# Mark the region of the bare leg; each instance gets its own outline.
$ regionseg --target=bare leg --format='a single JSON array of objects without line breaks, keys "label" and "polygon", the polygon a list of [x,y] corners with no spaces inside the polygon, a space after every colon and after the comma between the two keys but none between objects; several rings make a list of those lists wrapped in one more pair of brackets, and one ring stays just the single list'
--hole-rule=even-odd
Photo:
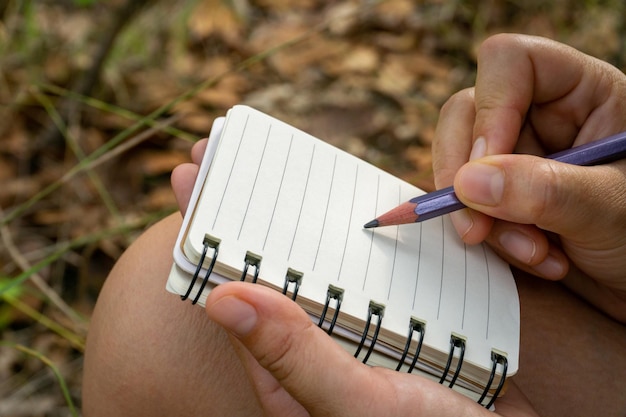
[{"label": "bare leg", "polygon": [[151,228],[130,247],[113,269],[102,290],[92,320],[86,348],[83,392],[84,414],[89,417],[106,416],[197,416],[201,415],[232,416],[253,416],[259,414],[256,398],[237,356],[233,351],[227,336],[221,329],[207,319],[203,309],[180,301],[179,297],[165,291],[165,284],[172,261],[172,246],[180,225],[180,214],[167,218]]},{"label": "bare leg", "polygon": [[521,304],[521,353],[519,374],[513,378],[520,389],[524,392],[540,415],[553,417],[601,415],[605,417],[626,417],[626,326],[609,318],[576,296],[559,283],[546,281],[520,273],[517,278]]},{"label": "bare leg", "polygon": [[[256,398],[246,375],[226,335],[205,317],[204,309],[180,301],[177,296],[167,293],[164,288],[171,263],[171,248],[180,224],[180,215],[174,215],[152,227],[125,253],[111,273],[102,291],[92,321],[86,351],[83,398],[86,417],[109,416],[211,415],[230,416],[251,416],[260,414]],[[626,416],[626,327],[606,317],[572,294],[560,284],[518,274],[517,278],[522,308],[522,336],[520,372],[514,380],[541,415],[556,417],[581,415]]]}]

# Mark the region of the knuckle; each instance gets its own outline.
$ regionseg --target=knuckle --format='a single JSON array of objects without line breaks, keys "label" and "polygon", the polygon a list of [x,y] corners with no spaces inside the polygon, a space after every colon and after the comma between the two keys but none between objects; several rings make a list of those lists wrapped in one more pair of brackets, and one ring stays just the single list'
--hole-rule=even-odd
[{"label": "knuckle", "polygon": [[440,114],[444,115],[448,114],[453,113],[460,107],[464,108],[468,106],[474,106],[474,87],[470,87],[457,92],[450,97],[443,105],[440,110]]},{"label": "knuckle", "polygon": [[290,358],[291,352],[295,342],[293,333],[285,332],[282,337],[275,339],[271,346],[271,348],[264,351],[262,355],[258,356],[257,360],[262,367],[266,369],[280,381],[289,377],[293,372],[293,362]]},{"label": "knuckle", "polygon": [[432,161],[435,183],[438,188],[449,185],[453,182],[454,175],[462,163],[467,161],[471,137],[469,135],[475,117],[474,94],[474,88],[467,88],[453,95],[443,106],[441,110],[431,150],[432,154]]},{"label": "knuckle", "polygon": [[479,61],[487,57],[497,55],[502,53],[502,51],[509,51],[515,48],[522,41],[524,37],[520,35],[507,33],[499,33],[501,34],[496,34],[489,37],[481,43],[478,52]]},{"label": "knuckle", "polygon": [[435,184],[438,189],[447,187],[453,184],[454,178],[457,170],[450,167],[443,166],[443,163],[437,163],[433,162],[433,168],[434,178]]},{"label": "knuckle", "polygon": [[274,338],[268,349],[256,358],[260,365],[271,373],[279,382],[284,383],[297,376],[298,364],[303,362],[302,356],[306,355],[306,351],[301,349],[301,345],[306,341],[311,328],[314,324],[310,322],[299,329],[281,332],[280,336]]},{"label": "knuckle", "polygon": [[528,182],[528,195],[535,195],[535,198],[529,198],[530,203],[528,209],[531,218],[536,219],[546,219],[552,216],[561,217],[563,213],[562,210],[568,206],[568,197],[570,194],[564,185],[562,181],[563,176],[558,173],[553,163],[546,163],[543,161],[534,161],[530,170],[531,176]]}]

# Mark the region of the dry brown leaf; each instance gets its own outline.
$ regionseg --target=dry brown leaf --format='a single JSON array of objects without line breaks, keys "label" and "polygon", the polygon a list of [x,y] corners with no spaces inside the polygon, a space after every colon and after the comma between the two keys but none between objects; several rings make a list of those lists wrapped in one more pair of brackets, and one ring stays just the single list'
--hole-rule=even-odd
[{"label": "dry brown leaf", "polygon": [[393,29],[397,29],[411,17],[415,13],[416,7],[416,3],[412,0],[388,0],[382,2],[373,9],[372,12],[373,19],[384,26]]},{"label": "dry brown leaf", "polygon": [[153,110],[173,100],[185,91],[174,77],[159,69],[147,69],[141,72],[130,74],[129,77],[134,90],[142,92],[135,96],[135,106],[144,108],[148,111]]},{"label": "dry brown leaf", "polygon": [[[316,32],[294,45],[276,52],[268,58],[268,62],[280,75],[289,79],[299,76],[320,66],[327,60],[335,59],[343,54],[349,46],[343,41],[336,39],[329,39]],[[310,26],[304,23],[287,21],[279,23],[267,23],[256,29],[251,36],[250,44],[254,52],[259,53],[286,42],[296,39],[309,32]]]},{"label": "dry brown leaf", "polygon": [[593,55],[603,59],[610,59],[618,53],[621,47],[623,52],[623,45],[624,39],[619,34],[619,29],[620,25],[624,26],[623,21],[624,15],[609,9],[590,9],[585,15],[585,19],[582,19],[582,25],[574,34],[570,42],[572,46],[587,52],[593,51]]},{"label": "dry brown leaf", "polygon": [[238,94],[230,90],[214,89],[208,89],[203,91],[197,95],[196,100],[202,104],[223,109],[227,109],[241,102],[241,96]]},{"label": "dry brown leaf", "polygon": [[424,77],[443,78],[447,78],[450,72],[451,68],[450,64],[442,61],[438,58],[427,54],[416,52],[404,55],[398,55],[398,59],[404,61],[404,65],[412,69],[417,76]]},{"label": "dry brown leaf", "polygon": [[415,50],[418,42],[416,35],[411,32],[396,33],[388,32],[378,32],[373,37],[373,42],[376,46],[385,50],[396,52],[410,52]]},{"label": "dry brown leaf", "polygon": [[204,110],[197,109],[189,112],[185,112],[177,123],[179,128],[192,132],[196,132],[200,135],[207,135],[210,131],[215,117],[225,115],[222,110],[218,111],[217,114],[212,114]]},{"label": "dry brown leaf", "polygon": [[401,97],[405,95],[414,88],[416,80],[415,74],[412,69],[407,66],[405,60],[395,55],[388,55],[385,59],[380,69],[376,83],[377,90],[393,97],[397,96]]},{"label": "dry brown leaf", "polygon": [[421,173],[428,172],[432,169],[432,155],[429,147],[415,146],[410,146],[405,149],[403,154],[406,160],[408,160],[414,166],[416,171]]},{"label": "dry brown leaf", "polygon": [[11,159],[0,156],[0,180],[4,186],[4,181],[8,181],[16,176],[16,169],[15,165]]},{"label": "dry brown leaf", "polygon": [[[172,113],[177,114],[183,117],[185,117],[190,114],[197,113],[201,111],[201,104],[196,101],[198,100],[190,100],[186,101],[182,101],[175,104],[172,109]],[[177,123],[180,125],[182,123],[182,119],[179,119]]]},{"label": "dry brown leaf", "polygon": [[39,180],[35,177],[23,177],[19,178],[15,178],[4,181],[3,182],[0,188],[0,205],[5,208],[13,206],[13,205],[24,201],[33,195],[42,188]]},{"label": "dry brown leaf", "polygon": [[308,132],[336,146],[346,149],[350,148],[352,153],[363,154],[363,142],[361,138],[366,137],[370,137],[383,129],[386,125],[387,121],[382,113],[377,111],[373,106],[364,103],[359,106],[354,105],[350,107],[339,107],[330,105],[317,108],[309,113],[303,121],[303,128]]},{"label": "dry brown leaf", "polygon": [[64,85],[68,80],[72,73],[71,63],[66,55],[62,53],[61,53],[48,56],[43,66],[44,73],[51,83],[59,85]]},{"label": "dry brown leaf", "polygon": [[188,22],[189,31],[194,38],[200,40],[215,36],[229,44],[236,44],[240,43],[241,32],[243,28],[241,20],[236,14],[235,9],[230,6],[228,2],[221,0],[201,0],[195,7]]},{"label": "dry brown leaf", "polygon": [[17,158],[23,157],[27,157],[33,145],[29,138],[25,123],[23,117],[17,117],[17,114],[11,114],[7,112],[6,114],[2,114],[2,116],[8,116],[2,120],[10,121],[10,125],[8,126],[7,130],[2,132],[2,136],[0,139],[0,152],[6,153]]},{"label": "dry brown leaf", "polygon": [[257,0],[256,2],[259,6],[267,8],[277,13],[282,13],[295,10],[293,9],[308,9],[312,8],[318,4],[318,0]]},{"label": "dry brown leaf", "polygon": [[140,168],[141,172],[145,175],[154,176],[165,174],[171,172],[176,166],[189,161],[188,153],[177,151],[163,151],[145,150],[147,151],[142,151],[138,157],[134,158],[135,162]]},{"label": "dry brown leaf", "polygon": [[150,211],[161,210],[168,207],[176,207],[177,202],[171,187],[163,185],[157,188],[148,193],[141,201],[141,206],[143,210]]},{"label": "dry brown leaf", "polygon": [[206,105],[219,108],[225,110],[241,102],[242,98],[240,93],[244,91],[248,88],[249,83],[242,75],[235,73],[231,73],[222,77],[217,85],[211,88],[208,88],[198,93],[193,99],[202,105]]},{"label": "dry brown leaf", "polygon": [[35,224],[42,225],[49,225],[60,224],[65,223],[71,219],[72,214],[65,208],[58,208],[56,209],[41,209],[36,211],[33,216],[33,220]]},{"label": "dry brown leaf", "polygon": [[187,74],[190,76],[194,76],[202,80],[210,80],[228,73],[228,72],[233,70],[235,66],[232,59],[229,55],[216,55],[218,56],[202,57],[194,57],[192,65],[190,66],[190,70]]},{"label": "dry brown leaf", "polygon": [[340,76],[346,76],[346,73],[352,73],[371,74],[378,70],[380,63],[380,56],[377,50],[372,47],[359,45],[349,50],[340,60],[328,60],[324,66],[329,74]]},{"label": "dry brown leaf", "polygon": [[356,31],[360,22],[359,15],[360,5],[355,2],[346,1],[330,5],[325,14],[324,20],[328,22],[328,28],[329,32],[336,36],[344,36],[352,32]]}]

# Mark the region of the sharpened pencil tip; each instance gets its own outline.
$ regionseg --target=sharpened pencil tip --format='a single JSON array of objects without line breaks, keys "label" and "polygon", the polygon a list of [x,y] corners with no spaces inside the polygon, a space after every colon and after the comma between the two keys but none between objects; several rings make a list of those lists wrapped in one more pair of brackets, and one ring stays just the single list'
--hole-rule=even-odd
[{"label": "sharpened pencil tip", "polygon": [[379,221],[376,219],[373,220],[367,223],[362,227],[366,228],[374,228],[379,226]]}]

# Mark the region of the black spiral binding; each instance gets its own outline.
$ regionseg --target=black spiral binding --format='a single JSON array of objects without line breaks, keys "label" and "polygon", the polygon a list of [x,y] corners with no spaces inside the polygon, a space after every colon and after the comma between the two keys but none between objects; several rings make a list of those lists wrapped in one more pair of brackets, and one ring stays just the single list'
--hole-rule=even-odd
[{"label": "black spiral binding", "polygon": [[397,366],[396,371],[399,371],[403,365],[405,361],[409,351],[413,337],[413,334],[416,332],[420,334],[419,341],[414,355],[411,363],[406,373],[411,373],[414,369],[417,363],[418,358],[420,354],[425,334],[426,322],[411,316],[409,325],[409,332],[407,338],[406,344],[401,357]]},{"label": "black spiral binding", "polygon": [[335,299],[335,311],[332,318],[329,326],[327,330],[327,334],[331,335],[337,320],[341,306],[343,298],[344,290],[338,287],[329,284],[325,304],[319,320],[318,327],[322,328],[331,300],[331,299]]},{"label": "black spiral binding", "polygon": [[303,273],[292,268],[288,268],[285,279],[282,293],[286,296],[289,286],[292,282],[294,284],[294,288],[291,299],[295,301],[302,281]]},{"label": "black spiral binding", "polygon": [[502,372],[499,383],[493,395],[490,400],[485,406],[488,410],[493,404],[497,398],[501,391],[504,385],[507,373],[508,365],[508,361],[505,353],[498,351],[494,349],[491,353],[492,365],[492,369],[487,383],[483,392],[481,396],[477,402],[482,405],[482,403],[489,391],[493,382],[498,364],[502,365]]},{"label": "black spiral binding", "polygon": [[359,356],[359,354],[363,347],[367,338],[367,337],[372,319],[372,316],[376,315],[378,317],[373,336],[370,340],[370,345],[366,354],[362,362],[366,363],[373,350],[378,337],[384,315],[385,305],[377,303],[373,301],[370,301],[368,311],[368,315],[362,336],[361,340],[356,351],[354,355],[355,358]]},{"label": "black spiral binding", "polygon": [[262,257],[251,252],[247,250],[246,255],[244,260],[245,262],[241,277],[240,276],[240,281],[245,281],[248,271],[249,267],[252,266],[255,268],[255,272],[253,276],[252,283],[256,283],[258,279]]},{"label": "black spiral binding", "polygon": [[[185,294],[180,296],[182,300],[186,300],[195,286],[210,247],[214,250],[213,256],[199,289],[191,304],[196,304],[208,281],[216,262],[218,255],[220,239],[206,234],[203,240],[203,250],[190,284]],[[494,381],[498,365],[502,366],[502,371],[499,383],[489,401],[484,407],[490,409],[503,388],[506,378],[508,366],[508,361],[504,352],[500,352],[494,349],[491,353],[492,367],[488,381],[478,401],[481,406],[488,394]],[[382,324],[385,308],[383,304],[370,301],[367,318],[361,338],[354,357],[358,357],[365,344],[374,314],[378,317],[368,350],[362,362],[367,363],[377,341]],[[411,316],[406,343],[395,371],[401,369],[408,355],[413,338],[414,333],[419,333],[419,340],[407,373],[411,373],[416,366],[424,340],[426,328],[426,322]],[[466,345],[466,338],[453,332],[450,339],[450,348],[446,364],[439,382],[441,385],[446,379],[451,367],[455,351],[458,347],[459,352],[457,365],[449,384],[450,389],[454,386],[462,368]],[[335,300],[334,313],[326,333],[331,335],[337,321],[345,290],[329,284],[325,303],[317,326],[322,327],[332,300]],[[243,271],[239,281],[245,281],[251,266],[255,269],[251,283],[256,283],[258,279],[262,257],[249,251],[245,255]],[[294,285],[291,299],[295,301],[303,278],[303,273],[292,268],[288,268],[285,278],[282,294],[287,294],[290,284]]]},{"label": "black spiral binding", "polygon": [[452,378],[449,384],[449,386],[451,389],[454,385],[460,373],[463,362],[466,344],[466,339],[462,336],[452,333],[450,340],[450,348],[448,357],[447,362],[440,380],[439,383],[442,384],[446,379],[449,372],[454,354],[455,349],[459,348],[460,351],[456,368]]},{"label": "black spiral binding", "polygon": [[210,264],[203,280],[201,286],[191,304],[196,304],[208,281],[217,259],[219,246],[221,240],[205,233],[203,241],[203,250],[191,282],[185,294],[181,296],[181,300],[186,300],[189,296],[196,282],[203,265],[204,261],[206,258],[209,247],[215,250]]}]

